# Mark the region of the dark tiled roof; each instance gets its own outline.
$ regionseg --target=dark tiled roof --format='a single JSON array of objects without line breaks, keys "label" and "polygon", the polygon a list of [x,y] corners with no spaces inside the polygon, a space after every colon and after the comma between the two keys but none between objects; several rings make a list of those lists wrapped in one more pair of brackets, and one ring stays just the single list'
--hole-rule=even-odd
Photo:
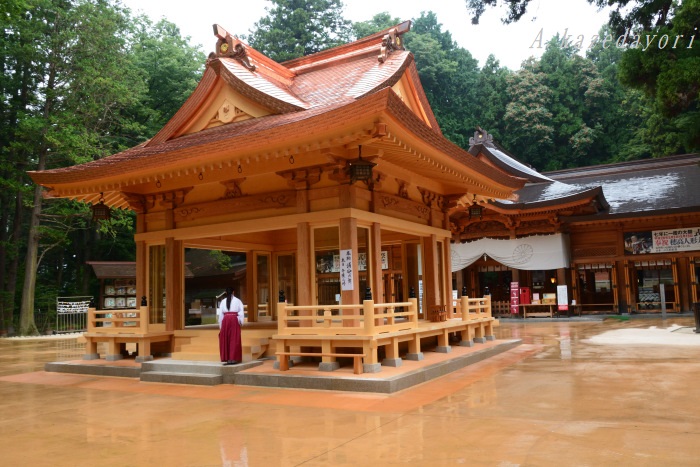
[{"label": "dark tiled roof", "polygon": [[470,147],[469,152],[473,155],[477,155],[482,154],[496,166],[509,173],[515,176],[523,178],[531,182],[546,181],[552,181],[532,168],[518,161],[506,151],[494,145],[478,144]]},{"label": "dark tiled roof", "polygon": [[609,215],[622,215],[680,210],[684,211],[700,209],[700,154],[673,157],[588,167],[547,173],[551,178],[584,187],[601,186],[610,206]]},{"label": "dark tiled roof", "polygon": [[97,278],[101,279],[106,278],[136,278],[136,262],[93,262],[88,261],[87,264],[91,265]]},{"label": "dark tiled roof", "polygon": [[[89,261],[86,263],[93,267],[97,279],[112,278],[136,278],[136,262],[114,261]],[[185,266],[185,277],[188,278],[194,277],[192,272],[186,264]]]},{"label": "dark tiled roof", "polygon": [[552,180],[551,182],[531,183],[516,192],[517,200],[513,201],[501,200],[497,200],[492,203],[505,209],[516,209],[525,210],[553,206],[574,201],[597,198],[602,207],[607,207],[606,199],[603,195],[603,191],[600,186],[593,184],[589,186],[563,183]]}]

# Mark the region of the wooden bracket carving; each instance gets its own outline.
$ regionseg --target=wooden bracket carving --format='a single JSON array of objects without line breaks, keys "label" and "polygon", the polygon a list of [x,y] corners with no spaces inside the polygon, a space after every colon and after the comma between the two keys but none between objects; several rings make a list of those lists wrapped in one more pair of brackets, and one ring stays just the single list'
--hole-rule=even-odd
[{"label": "wooden bracket carving", "polygon": [[192,189],[192,187],[185,188],[169,191],[157,193],[145,196],[147,206],[153,208],[157,203],[167,209],[173,209],[183,204],[186,196]]},{"label": "wooden bracket carving", "polygon": [[130,209],[139,214],[147,213],[149,209],[153,208],[154,204],[152,199],[148,200],[146,196],[138,194],[122,192],[122,195],[128,204]]},{"label": "wooden bracket carving", "polygon": [[436,208],[442,211],[446,211],[446,204],[444,196],[441,195],[421,187],[417,187],[421,194],[423,203],[427,206],[431,208]]},{"label": "wooden bracket carving", "polygon": [[327,164],[325,165],[315,166],[289,170],[277,172],[276,174],[286,179],[289,185],[296,190],[301,190],[308,189],[313,185],[319,182],[324,171],[328,170],[336,164]]},{"label": "wooden bracket carving", "polygon": [[226,187],[225,195],[224,193],[223,199],[228,199],[242,197],[243,195],[240,185],[247,179],[245,178],[239,178],[227,181],[223,181],[220,183]]},{"label": "wooden bracket carving", "polygon": [[407,199],[409,199],[408,190],[409,183],[403,180],[397,179],[395,179],[398,185],[398,190],[397,195],[402,198]]}]

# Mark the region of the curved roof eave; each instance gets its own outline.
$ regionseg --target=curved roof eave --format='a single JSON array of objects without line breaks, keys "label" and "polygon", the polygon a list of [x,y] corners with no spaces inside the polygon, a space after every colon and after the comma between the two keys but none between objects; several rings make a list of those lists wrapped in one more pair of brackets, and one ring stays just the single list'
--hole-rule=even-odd
[{"label": "curved roof eave", "polygon": [[423,144],[427,144],[459,165],[470,169],[470,175],[478,174],[486,177],[495,183],[500,185],[504,191],[511,191],[522,188],[527,180],[503,172],[485,163],[474,157],[468,152],[434,131],[426,124],[392,91],[389,96],[389,103],[388,107],[391,113],[397,120],[401,121],[406,130],[418,137]]},{"label": "curved roof eave", "polygon": [[510,154],[502,148],[488,146],[480,143],[471,147],[469,151],[472,155],[477,156],[481,154],[485,155],[487,159],[497,167],[518,177],[524,178],[531,182],[550,182],[554,180],[541,174],[535,170],[518,161]]},{"label": "curved roof eave", "polygon": [[563,209],[567,207],[584,205],[594,200],[598,202],[602,210],[607,210],[609,206],[605,198],[602,187],[594,187],[580,192],[555,198],[540,201],[528,202],[505,202],[501,200],[493,200],[488,203],[489,207],[495,211],[504,213],[516,211],[523,212],[541,211],[539,210]]},{"label": "curved roof eave", "polygon": [[452,168],[473,177],[485,177],[498,186],[502,193],[509,192],[522,187],[524,180],[510,176],[473,157],[468,153],[436,133],[408,108],[390,88],[386,88],[364,98],[332,106],[285,114],[267,116],[219,127],[167,141],[155,146],[140,146],[106,158],[80,165],[44,171],[34,171],[28,173],[35,182],[49,188],[68,187],[79,187],[87,193],[99,193],[106,184],[115,186],[114,191],[121,191],[131,184],[129,180],[152,178],[166,171],[186,168],[189,164],[194,167],[193,156],[204,153],[210,154],[209,159],[199,159],[195,164],[209,164],[223,160],[222,153],[228,159],[259,150],[263,145],[269,147],[304,138],[318,138],[332,131],[367,120],[377,121],[384,114],[402,122],[403,131],[424,146],[428,146],[427,150],[449,161]]}]

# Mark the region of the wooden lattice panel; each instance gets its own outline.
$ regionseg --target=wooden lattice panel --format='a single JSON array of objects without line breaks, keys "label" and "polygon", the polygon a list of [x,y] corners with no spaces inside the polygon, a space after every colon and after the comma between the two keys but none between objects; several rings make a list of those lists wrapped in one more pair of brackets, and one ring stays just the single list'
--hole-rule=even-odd
[{"label": "wooden lattice panel", "polygon": [[599,246],[597,247],[593,247],[574,249],[572,253],[574,259],[577,259],[593,257],[612,257],[616,256],[617,252],[615,246]]}]

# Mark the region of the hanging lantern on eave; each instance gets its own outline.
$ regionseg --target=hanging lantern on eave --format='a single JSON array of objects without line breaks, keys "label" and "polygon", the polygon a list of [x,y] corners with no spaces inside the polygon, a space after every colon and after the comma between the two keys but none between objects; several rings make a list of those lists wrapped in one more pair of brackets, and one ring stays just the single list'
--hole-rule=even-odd
[{"label": "hanging lantern on eave", "polygon": [[376,164],[371,162],[367,160],[362,159],[361,150],[362,146],[360,144],[359,149],[359,155],[358,159],[352,160],[348,163],[351,184],[357,181],[367,181],[372,178],[372,174],[373,168]]},{"label": "hanging lantern on eave", "polygon": [[91,205],[92,213],[92,220],[95,221],[109,220],[111,217],[111,211],[109,206],[105,205],[104,202],[103,193],[100,193],[99,203]]},{"label": "hanging lantern on eave", "polygon": [[483,208],[481,206],[477,205],[473,205],[469,207],[469,219],[482,219],[483,212]]}]

